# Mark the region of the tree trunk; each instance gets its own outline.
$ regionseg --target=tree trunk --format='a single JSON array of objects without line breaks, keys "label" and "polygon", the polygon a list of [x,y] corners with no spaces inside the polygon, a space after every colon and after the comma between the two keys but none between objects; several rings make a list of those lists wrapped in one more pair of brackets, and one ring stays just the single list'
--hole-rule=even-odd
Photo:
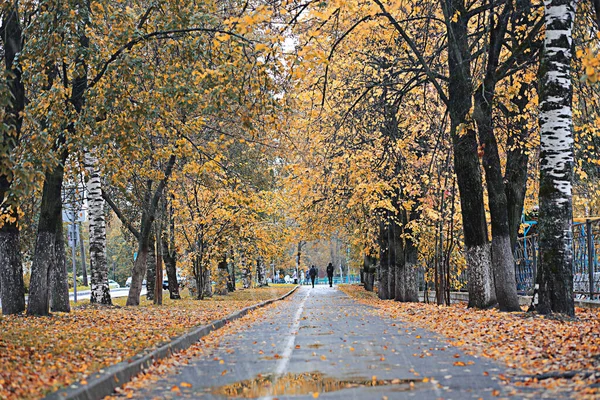
[{"label": "tree trunk", "polygon": [[[25,295],[20,248],[20,238],[18,220],[18,199],[13,197],[10,192],[13,177],[11,171],[5,169],[0,175],[0,214],[6,217],[0,227],[0,299],[2,303],[2,311],[3,315],[18,314],[25,310]],[[23,43],[22,30],[18,13],[18,3],[14,2],[4,10],[0,30],[0,38],[4,52],[5,68],[8,88],[10,93],[11,103],[5,107],[3,123],[8,129],[2,129],[0,164],[4,166],[10,165],[10,159],[14,149],[19,143],[23,118],[22,114],[25,104],[25,90],[19,65],[15,64],[15,59],[21,52]]]},{"label": "tree trunk", "polygon": [[163,255],[163,259],[168,278],[169,286],[169,293],[170,299],[180,299],[181,297],[179,291],[179,284],[177,280],[176,264],[177,258],[176,252],[173,245],[170,249],[170,247],[167,238],[163,236],[162,241],[163,250],[162,251]]},{"label": "tree trunk", "polygon": [[50,307],[53,312],[70,312],[70,303],[68,277],[63,229],[62,217],[60,223],[57,224],[57,228],[55,240],[55,246],[54,261],[51,266],[50,275]]},{"label": "tree trunk", "polygon": [[235,270],[236,262],[235,255],[233,249],[231,249],[230,254],[230,259],[228,265],[228,288],[229,292],[231,292],[235,291],[236,287],[235,278]]},{"label": "tree trunk", "polygon": [[243,288],[247,289],[251,287],[252,279],[252,274],[251,263],[249,263],[247,259],[246,254],[242,252],[241,255],[240,260],[240,264],[242,276],[242,280]]},{"label": "tree trunk", "polygon": [[154,234],[151,234],[149,239],[148,250],[148,255],[146,263],[147,266],[146,271],[146,277],[147,299],[152,300],[154,299],[156,280],[156,265],[157,261],[155,247],[156,243]]},{"label": "tree trunk", "polygon": [[215,288],[215,294],[220,295],[227,295],[229,291],[227,286],[229,276],[228,278],[227,258],[228,257],[224,256],[222,261],[218,265],[217,272],[217,276]]},{"label": "tree trunk", "polygon": [[478,129],[480,144],[480,150],[484,167],[488,192],[488,200],[491,217],[492,233],[492,268],[494,276],[496,298],[501,311],[520,311],[520,307],[516,287],[515,268],[510,239],[507,203],[506,195],[497,143],[494,133],[493,120],[493,105],[497,81],[496,75],[501,49],[512,8],[511,3],[507,3],[498,17],[497,22],[490,28],[490,35],[486,71],[482,86],[475,91],[474,98],[474,116]]},{"label": "tree trunk", "polygon": [[128,306],[139,306],[140,296],[142,288],[144,276],[146,275],[148,252],[148,242],[146,241],[145,243],[140,241],[138,244],[138,254],[132,270],[132,280],[126,304]]},{"label": "tree trunk", "polygon": [[408,302],[419,302],[418,283],[417,279],[418,267],[418,250],[414,243],[414,242],[410,235],[405,238],[404,253],[405,257],[404,268],[404,284],[405,288],[403,301]]},{"label": "tree trunk", "polygon": [[572,94],[571,71],[572,31],[575,15],[576,2],[572,0],[550,0],[545,3],[545,18],[546,32],[540,70],[541,74],[539,96],[540,112],[539,116],[541,148],[540,157],[540,178],[539,197],[540,205],[539,220],[540,262],[538,266],[538,303],[535,308],[542,314],[556,312],[574,316],[573,283],[572,263],[573,259],[572,238],[572,183],[574,156],[573,151]]},{"label": "tree trunk", "polygon": [[203,270],[203,277],[202,279],[203,285],[201,289],[202,291],[202,298],[207,297],[212,297],[213,295],[212,284],[212,276],[211,271],[209,266],[205,266],[207,267]]},{"label": "tree trunk", "polygon": [[394,254],[391,260],[393,262],[395,271],[395,279],[394,292],[389,291],[393,296],[394,300],[399,301],[404,301],[405,290],[406,290],[404,275],[405,266],[404,261],[405,261],[404,246],[402,235],[403,228],[396,220],[395,216],[391,222],[392,232],[391,236],[393,252]]},{"label": "tree trunk", "polygon": [[387,211],[388,237],[387,241],[388,245],[388,299],[395,299],[396,293],[396,278],[398,266],[397,260],[398,246],[396,233],[400,231],[397,226],[397,224],[392,213]]},{"label": "tree trunk", "polygon": [[389,274],[389,248],[388,235],[389,227],[387,223],[387,219],[382,216],[380,218],[379,246],[380,248],[380,260],[378,276],[379,277],[378,292],[378,297],[383,300],[389,299],[390,297],[388,282]]},{"label": "tree trunk", "polygon": [[168,279],[169,293],[170,299],[181,299],[180,292],[179,283],[177,279],[177,269],[176,271],[177,254],[175,246],[175,221],[173,211],[173,207],[171,203],[163,200],[163,213],[168,219],[168,233],[161,235],[160,239],[162,246],[162,255]]},{"label": "tree trunk", "polygon": [[90,302],[105,305],[110,305],[112,304],[108,282],[108,267],[106,255],[106,227],[104,209],[105,201],[102,195],[102,186],[99,169],[97,168],[98,160],[88,152],[84,154],[86,167],[89,177],[87,184],[89,231],[90,264],[91,284],[91,293]]},{"label": "tree trunk", "polygon": [[58,224],[62,224],[62,187],[64,171],[64,163],[66,159],[66,152],[64,149],[59,164],[51,171],[46,173],[43,188],[35,251],[33,259],[30,285],[29,300],[27,310],[28,315],[44,316],[49,314],[49,286],[52,281],[56,283],[63,280],[56,279],[50,280],[50,273],[56,260],[55,249],[56,234],[58,230]]},{"label": "tree trunk", "polygon": [[403,236],[398,238],[402,241],[402,253],[403,259],[401,262],[402,268],[400,281],[402,281],[401,290],[398,294],[398,286],[396,300],[404,302],[419,302],[418,291],[417,273],[418,251],[412,238],[413,231],[408,225],[411,219],[418,217],[415,215],[411,215],[409,220],[406,210],[401,210],[402,222],[403,225],[402,230]]},{"label": "tree trunk", "polygon": [[19,230],[17,225],[18,219],[13,224],[5,223],[0,229],[0,288],[2,307],[2,312],[4,315],[19,314],[25,310],[25,294],[20,249]]},{"label": "tree trunk", "polygon": [[529,84],[521,84],[519,95],[511,100],[517,107],[517,111],[509,113],[509,135],[507,141],[507,159],[504,179],[507,204],[508,220],[511,249],[514,252],[517,242],[518,233],[520,226],[526,192],[526,185],[528,177],[527,173],[528,169],[528,156],[525,148],[525,144],[529,135],[529,131],[527,127],[527,120],[525,116],[525,109],[529,101]]},{"label": "tree trunk", "polygon": [[457,179],[461,201],[466,261],[469,274],[469,307],[486,308],[496,303],[492,279],[490,246],[488,241],[486,219],[484,206],[482,180],[477,150],[478,146],[475,131],[468,126],[467,117],[472,105],[471,99],[473,91],[470,64],[471,57],[467,32],[468,14],[463,0],[444,0],[443,4],[445,17],[448,25],[448,64],[449,70],[448,93],[448,109],[451,121],[451,133],[454,152],[454,168]]},{"label": "tree trunk", "polygon": [[[512,110],[507,113],[508,121],[507,158],[504,179],[507,202],[509,233],[513,254],[516,247],[519,228],[523,211],[528,175],[528,157],[525,146],[531,133],[528,127],[526,109],[531,97],[530,91],[533,85],[522,80],[518,94],[511,98],[511,102],[516,106],[516,110]],[[531,0],[517,0],[512,19],[513,31],[521,33],[515,34],[512,45],[514,49],[523,41],[528,28],[532,23],[529,18],[531,11]],[[522,52],[516,56],[516,65],[524,65],[532,55]]]},{"label": "tree trunk", "polygon": [[162,235],[162,225],[159,219],[159,223],[157,227],[157,240],[155,241],[156,251],[156,268],[155,266],[156,275],[154,295],[154,305],[162,305],[163,303],[163,271],[162,261],[163,259],[161,239]]},{"label": "tree trunk", "polygon": [[[258,285],[259,287],[268,286],[268,284],[266,278],[266,272],[265,265],[263,261],[262,257],[258,257],[257,260],[257,277]],[[302,280],[299,273],[299,283]]]},{"label": "tree trunk", "polygon": [[374,280],[376,269],[377,262],[376,258],[369,255],[365,255],[363,259],[364,280],[364,284],[365,290],[369,291],[373,291]]}]

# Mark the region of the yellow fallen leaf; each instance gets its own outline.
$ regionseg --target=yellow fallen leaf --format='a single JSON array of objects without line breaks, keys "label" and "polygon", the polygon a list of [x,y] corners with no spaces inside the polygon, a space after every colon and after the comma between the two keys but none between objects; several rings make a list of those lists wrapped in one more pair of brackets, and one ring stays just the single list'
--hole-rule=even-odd
[{"label": "yellow fallen leaf", "polygon": [[319,397],[319,393],[317,392],[313,392],[312,397],[316,399],[317,398]]},{"label": "yellow fallen leaf", "polygon": [[174,392],[178,392],[180,391],[179,387],[175,385],[176,386],[172,386],[171,391]]},{"label": "yellow fallen leaf", "polygon": [[180,386],[182,387],[191,388],[192,386],[192,384],[185,382],[181,382]]}]

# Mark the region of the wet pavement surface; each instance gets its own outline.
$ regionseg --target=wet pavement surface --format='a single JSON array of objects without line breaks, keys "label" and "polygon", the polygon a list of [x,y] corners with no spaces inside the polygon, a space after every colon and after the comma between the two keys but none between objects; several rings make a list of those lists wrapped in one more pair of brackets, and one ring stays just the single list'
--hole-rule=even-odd
[{"label": "wet pavement surface", "polygon": [[[219,338],[219,346],[205,356],[192,358],[187,365],[178,367],[175,373],[161,378],[150,385],[137,391],[135,398],[191,398],[214,399],[236,398],[293,399],[307,398],[348,399],[491,399],[505,396],[507,389],[500,382],[498,375],[509,373],[505,368],[487,359],[470,356],[451,346],[439,335],[409,325],[397,320],[385,319],[375,315],[369,306],[358,303],[334,287],[318,286],[313,289],[302,286],[290,299],[276,303],[265,315],[239,333],[225,334]],[[174,392],[172,388],[182,382],[190,383],[179,390]]]}]

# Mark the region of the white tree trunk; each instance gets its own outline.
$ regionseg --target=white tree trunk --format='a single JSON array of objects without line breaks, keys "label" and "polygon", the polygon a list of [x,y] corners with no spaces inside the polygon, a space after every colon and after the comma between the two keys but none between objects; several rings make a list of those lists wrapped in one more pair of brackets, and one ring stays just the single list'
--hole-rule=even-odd
[{"label": "white tree trunk", "polygon": [[540,264],[538,269],[539,299],[537,310],[542,313],[557,312],[574,315],[572,264],[572,182],[574,157],[573,146],[571,62],[572,53],[572,30],[575,16],[576,0],[546,0],[545,5],[545,16],[546,34],[540,68],[541,76],[539,97],[540,101],[540,112],[539,116],[541,141],[539,202]]},{"label": "white tree trunk", "polygon": [[112,304],[108,282],[108,268],[106,256],[106,226],[104,212],[105,201],[102,196],[102,186],[98,166],[98,160],[88,152],[85,153],[85,162],[89,177],[87,184],[88,200],[89,231],[90,257],[91,291],[90,302],[108,305]]},{"label": "white tree trunk", "polygon": [[486,308],[494,305],[496,301],[494,286],[494,281],[491,264],[491,247],[489,243],[479,246],[475,246],[465,249],[465,255],[468,267],[468,280],[469,302],[469,307]]},{"label": "white tree trunk", "polygon": [[[267,284],[266,275],[266,270],[264,262],[261,256],[257,259],[257,283],[259,287],[265,286],[269,285]],[[301,281],[301,279],[298,280]]]}]

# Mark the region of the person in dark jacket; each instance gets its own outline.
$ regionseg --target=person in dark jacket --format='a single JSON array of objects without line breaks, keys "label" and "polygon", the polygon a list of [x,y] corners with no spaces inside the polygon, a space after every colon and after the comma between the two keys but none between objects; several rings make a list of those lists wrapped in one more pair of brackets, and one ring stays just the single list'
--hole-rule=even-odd
[{"label": "person in dark jacket", "polygon": [[334,268],[331,262],[328,265],[326,270],[329,282],[330,287],[332,287],[333,280]]},{"label": "person in dark jacket", "polygon": [[312,284],[312,288],[314,288],[315,279],[317,274],[317,271],[314,265],[312,266],[311,267],[309,273],[311,280]]}]

